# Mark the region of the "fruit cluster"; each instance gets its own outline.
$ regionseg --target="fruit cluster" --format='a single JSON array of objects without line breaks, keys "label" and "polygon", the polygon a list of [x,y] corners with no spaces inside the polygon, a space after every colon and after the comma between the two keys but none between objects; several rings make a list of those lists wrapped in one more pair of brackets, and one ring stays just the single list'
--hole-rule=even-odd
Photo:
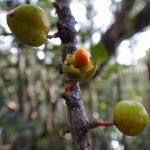
[{"label": "fruit cluster", "polygon": [[69,76],[70,79],[74,81],[80,81],[85,80],[91,78],[94,74],[96,69],[96,65],[92,63],[91,62],[89,58],[87,53],[82,49],[80,48],[81,49],[77,49],[74,53],[70,54],[67,54],[64,64],[62,66],[63,72],[68,76]]}]

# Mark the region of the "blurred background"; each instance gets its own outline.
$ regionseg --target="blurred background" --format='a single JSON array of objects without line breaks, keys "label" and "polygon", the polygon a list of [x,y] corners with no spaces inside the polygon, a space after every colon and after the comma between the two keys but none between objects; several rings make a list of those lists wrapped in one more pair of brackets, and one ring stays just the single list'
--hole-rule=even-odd
[{"label": "blurred background", "polygon": [[[0,150],[72,150],[72,142],[70,134],[66,134],[63,138],[59,132],[64,128],[67,122],[67,112],[65,103],[61,96],[62,77],[59,73],[61,62],[61,42],[59,38],[49,40],[46,44],[36,48],[28,47],[17,42],[11,33],[6,22],[6,14],[19,5],[26,3],[36,4],[44,9],[49,17],[51,25],[50,35],[57,31],[56,26],[57,16],[50,0],[0,0]],[[93,79],[81,83],[81,96],[85,105],[86,111],[90,120],[112,120],[112,111],[116,102],[129,99],[142,102],[150,114],[150,0],[90,0],[86,1],[82,0],[73,0],[71,4],[71,10],[77,22],[75,27],[77,32],[78,47],[82,47],[91,53],[91,57],[97,64],[97,71]],[[150,137],[150,127],[146,128],[143,133],[135,137],[129,137],[125,136],[114,127],[108,128],[98,128],[89,132],[93,150],[150,150],[150,144],[149,139]]]}]

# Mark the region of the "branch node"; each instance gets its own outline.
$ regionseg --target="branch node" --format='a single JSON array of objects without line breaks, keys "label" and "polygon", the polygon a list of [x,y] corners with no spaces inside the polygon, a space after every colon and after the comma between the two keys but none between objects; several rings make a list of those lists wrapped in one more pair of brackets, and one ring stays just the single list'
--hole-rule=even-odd
[{"label": "branch node", "polygon": [[79,102],[80,99],[79,88],[78,84],[74,81],[70,80],[66,81],[66,82],[64,86],[64,89],[61,96],[66,100],[66,104],[72,108],[76,107],[80,107]]},{"label": "branch node", "polygon": [[69,81],[65,83],[62,94],[62,97],[68,97],[70,94],[71,88],[74,86],[72,85],[76,83],[75,82],[71,80],[69,80]]},{"label": "branch node", "polygon": [[56,33],[52,35],[47,35],[47,39],[48,37],[50,39],[59,37],[58,31],[57,33]]},{"label": "branch node", "polygon": [[60,131],[60,136],[64,137],[66,134],[70,133],[70,131],[69,127],[66,126],[63,130]]}]

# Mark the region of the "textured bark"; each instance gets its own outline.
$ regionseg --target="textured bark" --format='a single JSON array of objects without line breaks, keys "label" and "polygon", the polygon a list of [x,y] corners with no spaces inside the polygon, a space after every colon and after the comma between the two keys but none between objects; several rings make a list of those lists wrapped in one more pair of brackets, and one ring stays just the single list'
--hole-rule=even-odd
[{"label": "textured bark", "polygon": [[[86,131],[81,130],[86,124],[88,120],[84,107],[84,106],[80,98],[80,88],[78,84],[79,83],[74,83],[70,91],[69,95],[65,96],[64,97],[64,98],[66,102],[68,113],[69,122],[68,126],[72,136],[73,144],[73,148],[76,150],[90,150],[90,144],[88,135]],[[56,0],[53,4],[56,9],[56,12],[58,16],[57,28],[58,30],[57,36],[60,37],[60,38],[62,42],[62,59],[64,62],[65,57],[67,53],[71,53],[76,50],[76,32],[74,28],[75,22],[74,18],[71,13],[70,8],[70,0]],[[67,83],[67,80],[63,81],[65,82],[64,85]]]}]

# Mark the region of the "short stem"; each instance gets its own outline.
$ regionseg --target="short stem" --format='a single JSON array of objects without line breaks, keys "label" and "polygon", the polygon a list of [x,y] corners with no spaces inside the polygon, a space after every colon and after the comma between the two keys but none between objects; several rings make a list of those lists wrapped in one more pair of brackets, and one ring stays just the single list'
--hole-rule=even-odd
[{"label": "short stem", "polygon": [[105,127],[109,127],[114,125],[114,122],[105,121],[103,122],[97,121],[93,121],[88,123],[86,129],[87,127],[87,130],[99,127],[101,126],[102,128],[102,126]]},{"label": "short stem", "polygon": [[[114,122],[107,121],[101,122],[97,121],[93,121],[91,122],[87,122],[87,124],[83,127],[81,129],[82,131],[86,131],[86,132],[90,130],[91,129],[93,129],[99,127],[109,127],[114,125]],[[64,136],[66,135],[64,134],[70,133],[70,131],[68,127],[65,127],[65,129],[61,131],[61,135]]]},{"label": "short stem", "polygon": [[64,130],[63,129],[60,133],[61,136],[64,136],[68,133],[70,133],[70,131],[68,127],[65,127]]},{"label": "short stem", "polygon": [[48,36],[46,37],[50,39],[59,37],[58,34],[59,33],[56,33],[52,35],[46,35]]},{"label": "short stem", "polygon": [[114,125],[114,122],[98,122],[98,126],[100,126],[109,127]]}]

